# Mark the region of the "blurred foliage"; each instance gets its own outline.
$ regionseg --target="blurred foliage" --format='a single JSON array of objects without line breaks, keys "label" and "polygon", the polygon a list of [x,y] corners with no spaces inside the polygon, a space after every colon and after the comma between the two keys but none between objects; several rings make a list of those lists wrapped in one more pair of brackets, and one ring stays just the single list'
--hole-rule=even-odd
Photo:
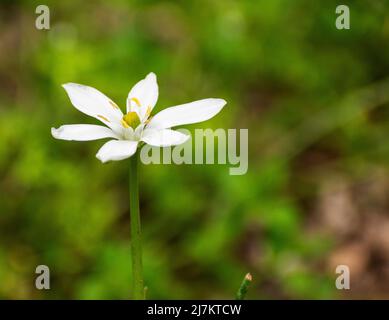
[{"label": "blurred foliage", "polygon": [[[144,269],[149,298],[233,298],[245,273],[251,272],[254,279],[247,297],[251,299],[294,298],[331,298],[339,296],[334,286],[335,274],[327,259],[341,238],[321,226],[319,205],[322,188],[330,181],[342,179],[351,185],[370,177],[373,171],[387,178],[389,153],[386,138],[389,132],[389,85],[385,82],[389,68],[389,4],[386,0],[349,1],[351,12],[351,30],[335,29],[335,11],[338,1],[285,0],[259,1],[200,0],[182,1],[45,1],[1,1],[0,9],[0,298],[67,299],[126,299],[130,297],[131,274],[128,199],[128,162],[124,161],[103,165],[94,157],[102,142],[75,143],[53,140],[49,128],[70,123],[95,123],[72,107],[60,84],[70,82],[86,84],[99,89],[123,107],[130,87],[152,70],[158,75],[160,98],[156,109],[212,96],[225,98],[229,103],[222,113],[205,124],[211,128],[249,128],[249,172],[242,176],[230,176],[226,165],[143,165],[141,169],[141,206],[144,248]],[[51,29],[43,32],[35,28],[35,9],[38,4],[47,4],[51,10]],[[47,264],[51,271],[51,290],[35,290],[35,266]]]}]

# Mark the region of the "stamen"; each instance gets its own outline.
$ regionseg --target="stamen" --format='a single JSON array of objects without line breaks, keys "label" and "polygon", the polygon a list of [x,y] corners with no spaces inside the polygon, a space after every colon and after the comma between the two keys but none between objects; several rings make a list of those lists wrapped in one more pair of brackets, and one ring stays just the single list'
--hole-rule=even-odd
[{"label": "stamen", "polygon": [[151,115],[145,122],[145,124],[148,124],[151,120],[153,118]]},{"label": "stamen", "polygon": [[120,109],[117,104],[110,100],[109,101],[109,102],[113,108]]},{"label": "stamen", "polygon": [[101,115],[98,115],[96,116],[107,122],[110,122],[107,118]]},{"label": "stamen", "polygon": [[146,112],[146,116],[149,117],[151,113],[152,109],[151,110],[151,106],[148,106]]},{"label": "stamen", "polygon": [[141,103],[140,102],[137,98],[133,97],[129,100],[132,101],[134,101],[138,107],[141,107]]}]

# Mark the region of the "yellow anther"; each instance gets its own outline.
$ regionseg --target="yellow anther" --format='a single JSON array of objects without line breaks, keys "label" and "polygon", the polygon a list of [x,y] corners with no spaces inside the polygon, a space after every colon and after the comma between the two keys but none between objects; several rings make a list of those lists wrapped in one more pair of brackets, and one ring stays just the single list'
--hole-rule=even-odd
[{"label": "yellow anther", "polygon": [[140,102],[137,98],[133,97],[129,100],[132,101],[134,101],[138,107],[141,107],[141,103]]},{"label": "yellow anther", "polygon": [[152,109],[151,110],[151,106],[148,106],[146,112],[146,116],[149,117],[151,113]]},{"label": "yellow anther", "polygon": [[101,115],[98,115],[96,116],[107,122],[110,122],[107,118]]},{"label": "yellow anther", "polygon": [[117,104],[110,100],[109,101],[109,102],[113,108],[120,109],[117,105]]}]

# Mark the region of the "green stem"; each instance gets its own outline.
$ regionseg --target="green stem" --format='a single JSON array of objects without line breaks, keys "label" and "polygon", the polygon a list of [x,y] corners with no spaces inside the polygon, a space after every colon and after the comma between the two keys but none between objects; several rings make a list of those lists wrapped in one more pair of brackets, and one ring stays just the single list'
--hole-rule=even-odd
[{"label": "green stem", "polygon": [[132,266],[133,299],[138,300],[144,300],[144,288],[143,281],[142,260],[141,235],[141,230],[139,206],[139,197],[138,174],[138,160],[139,156],[137,151],[130,159],[130,168],[129,172],[130,176],[129,183],[130,212],[131,236],[131,244]]},{"label": "green stem", "polygon": [[249,286],[252,280],[252,277],[250,273],[248,273],[244,278],[238,291],[236,296],[236,300],[244,300],[245,297],[247,293],[248,289]]}]

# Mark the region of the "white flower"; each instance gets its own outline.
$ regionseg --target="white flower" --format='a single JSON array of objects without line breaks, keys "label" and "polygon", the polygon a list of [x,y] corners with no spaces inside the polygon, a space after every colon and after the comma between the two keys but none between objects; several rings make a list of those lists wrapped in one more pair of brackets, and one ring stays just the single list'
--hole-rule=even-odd
[{"label": "white flower", "polygon": [[52,127],[51,132],[54,138],[65,140],[87,141],[108,138],[114,138],[102,146],[95,156],[104,163],[113,160],[120,160],[130,157],[135,153],[140,142],[144,142],[150,145],[164,147],[182,144],[188,140],[189,136],[171,129],[173,127],[185,124],[190,124],[208,120],[220,112],[226,103],[225,100],[212,98],[200,100],[185,104],[167,108],[152,117],[151,113],[158,99],[158,87],[155,74],[151,73],[135,85],[128,94],[127,103],[127,113],[124,115],[118,106],[101,92],[91,87],[73,83],[68,83],[63,85],[72,103],[78,110],[103,122],[106,126],[87,124],[64,125],[56,129]]}]

